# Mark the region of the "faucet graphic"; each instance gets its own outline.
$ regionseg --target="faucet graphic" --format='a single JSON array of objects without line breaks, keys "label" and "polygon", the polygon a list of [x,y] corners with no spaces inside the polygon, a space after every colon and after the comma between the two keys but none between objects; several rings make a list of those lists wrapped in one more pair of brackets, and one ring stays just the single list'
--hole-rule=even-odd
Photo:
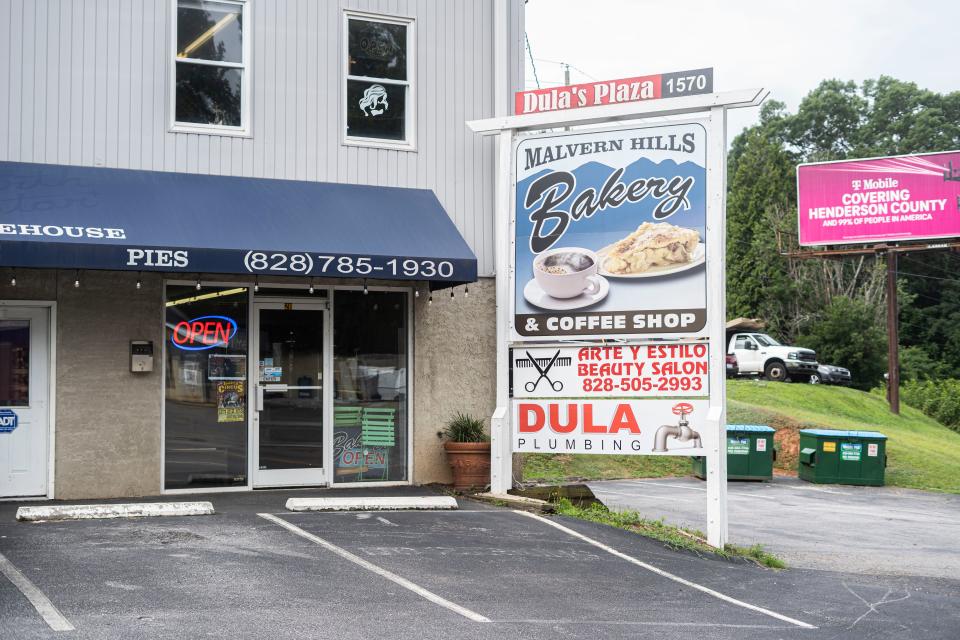
[{"label": "faucet graphic", "polygon": [[690,428],[689,423],[685,417],[689,414],[693,412],[693,407],[690,403],[682,402],[675,405],[672,409],[673,414],[681,416],[678,425],[663,425],[656,430],[653,452],[667,452],[667,437],[671,436],[679,442],[684,442],[693,441],[693,448],[700,448],[702,445],[699,433]]}]

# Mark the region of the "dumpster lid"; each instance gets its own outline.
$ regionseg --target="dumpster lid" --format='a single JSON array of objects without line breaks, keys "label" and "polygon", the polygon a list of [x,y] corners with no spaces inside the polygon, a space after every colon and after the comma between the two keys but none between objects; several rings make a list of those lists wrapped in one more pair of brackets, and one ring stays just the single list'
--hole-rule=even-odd
[{"label": "dumpster lid", "polygon": [[766,425],[740,424],[727,424],[727,432],[735,431],[736,432],[751,432],[774,433],[775,429]]},{"label": "dumpster lid", "polygon": [[838,430],[816,429],[806,429],[800,430],[800,434],[841,438],[842,437],[852,437],[882,439],[887,439],[887,436],[879,432],[873,431]]}]

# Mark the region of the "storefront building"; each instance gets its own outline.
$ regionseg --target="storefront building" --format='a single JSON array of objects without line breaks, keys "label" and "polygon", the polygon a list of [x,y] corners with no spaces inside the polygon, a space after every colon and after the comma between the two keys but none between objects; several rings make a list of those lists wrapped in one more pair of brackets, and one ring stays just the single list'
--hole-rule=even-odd
[{"label": "storefront building", "polygon": [[0,62],[0,156],[0,498],[45,497],[75,499],[292,486],[430,483],[450,480],[438,432],[451,413],[462,411],[489,418],[495,403],[493,247],[494,149],[490,141],[472,136],[463,122],[506,113],[513,91],[522,87],[523,0],[442,1],[168,0],[71,2],[10,0],[10,19],[0,30],[12,53]]}]

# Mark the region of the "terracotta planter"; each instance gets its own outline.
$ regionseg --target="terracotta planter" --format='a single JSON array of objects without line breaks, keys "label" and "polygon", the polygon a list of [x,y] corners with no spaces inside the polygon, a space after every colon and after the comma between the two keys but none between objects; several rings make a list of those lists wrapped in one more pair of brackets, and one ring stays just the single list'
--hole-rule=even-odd
[{"label": "terracotta planter", "polygon": [[460,491],[485,488],[490,482],[490,442],[445,442],[444,447],[453,473],[454,489]]}]

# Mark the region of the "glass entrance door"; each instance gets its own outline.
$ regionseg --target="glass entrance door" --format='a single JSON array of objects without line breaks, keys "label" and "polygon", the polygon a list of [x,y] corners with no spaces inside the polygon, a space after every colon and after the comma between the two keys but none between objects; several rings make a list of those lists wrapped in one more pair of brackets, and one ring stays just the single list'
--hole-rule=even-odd
[{"label": "glass entrance door", "polygon": [[255,446],[254,487],[318,485],[326,483],[325,462],[327,444],[324,382],[327,320],[325,304],[313,302],[271,303],[255,303],[257,399],[254,430]]}]

